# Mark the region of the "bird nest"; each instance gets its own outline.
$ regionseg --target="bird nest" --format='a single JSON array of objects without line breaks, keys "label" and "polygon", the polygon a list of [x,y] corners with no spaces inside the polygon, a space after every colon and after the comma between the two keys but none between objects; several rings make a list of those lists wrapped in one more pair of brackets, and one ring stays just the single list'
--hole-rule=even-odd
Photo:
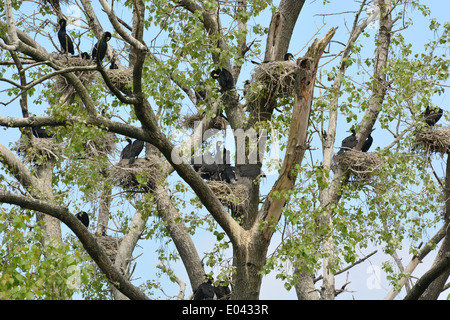
[{"label": "bird nest", "polygon": [[114,263],[116,258],[117,252],[122,240],[122,238],[113,237],[105,235],[105,236],[94,234],[94,236],[96,239],[99,245],[103,248],[110,259],[112,263]]},{"label": "bird nest", "polygon": [[152,158],[137,158],[133,164],[128,164],[128,159],[123,159],[116,165],[112,169],[111,176],[115,178],[124,189],[132,191],[138,191],[151,192],[155,187],[158,182],[162,180],[161,173],[161,169]]},{"label": "bird nest", "polygon": [[55,160],[59,158],[64,148],[65,143],[56,143],[54,139],[50,138],[34,138],[30,140],[26,138],[21,137],[18,142],[17,152],[27,159],[34,161],[40,159],[43,161]]},{"label": "bird nest", "polygon": [[246,99],[248,103],[256,102],[262,97],[266,98],[269,102],[273,98],[278,98],[292,95],[295,79],[295,70],[297,69],[297,65],[290,61],[273,61],[271,62],[263,63],[254,69],[251,82],[252,84],[246,95]]},{"label": "bird nest", "polygon": [[441,128],[430,129],[426,130],[417,130],[415,133],[415,141],[413,145],[413,149],[422,149],[428,152],[432,152],[444,154],[450,152],[450,128],[445,128],[441,127]]},{"label": "bird nest", "polygon": [[334,163],[349,171],[355,175],[361,178],[367,178],[377,173],[380,168],[382,164],[382,160],[376,152],[371,152],[373,153],[350,150],[334,157]]},{"label": "bird nest", "polygon": [[94,140],[88,140],[84,145],[86,152],[87,157],[96,157],[99,155],[103,155],[112,154],[116,149],[116,135],[112,132],[107,132],[105,135]]},{"label": "bird nest", "polygon": [[223,205],[233,210],[241,208],[244,206],[245,202],[249,197],[249,191],[247,187],[241,184],[229,184],[225,182],[215,181],[208,181],[207,184]]},{"label": "bird nest", "polygon": [[[64,103],[70,103],[73,98],[74,98],[75,90],[72,86],[66,79],[63,75],[58,75],[54,86],[55,92],[62,93],[61,100]],[[71,67],[88,66],[92,64],[92,60],[83,59],[78,57],[62,55],[56,55],[52,57],[65,67]],[[82,83],[86,87],[93,83],[97,76],[96,70],[86,70],[82,71],[78,71],[72,72]]]},{"label": "bird nest", "polygon": [[[182,126],[187,129],[194,129],[195,123],[195,122],[199,122],[203,119],[204,115],[200,114],[194,114],[190,115],[185,115],[182,121]],[[218,116],[213,119],[212,120],[211,128],[219,130],[226,130],[226,128],[228,124],[227,120],[220,116]]]},{"label": "bird nest", "polygon": [[121,91],[126,94],[130,94],[132,90],[131,89],[132,82],[133,78],[132,71],[128,69],[109,69],[105,71],[107,75],[111,81],[113,85]]}]

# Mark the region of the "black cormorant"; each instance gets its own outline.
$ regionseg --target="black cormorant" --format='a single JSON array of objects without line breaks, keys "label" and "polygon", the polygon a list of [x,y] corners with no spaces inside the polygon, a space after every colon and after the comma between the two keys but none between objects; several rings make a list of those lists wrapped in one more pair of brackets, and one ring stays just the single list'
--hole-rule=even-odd
[{"label": "black cormorant", "polygon": [[111,61],[109,70],[110,69],[119,69],[119,68],[115,61],[116,58],[112,58]]},{"label": "black cormorant", "polygon": [[32,132],[34,136],[34,137],[39,138],[52,138],[55,136],[52,134],[48,134],[45,129],[43,129],[40,127],[32,127]]},{"label": "black cormorant", "polygon": [[219,68],[211,72],[211,77],[218,80],[220,86],[222,91],[226,91],[231,90],[235,88],[232,74],[227,70],[223,68]]},{"label": "black cormorant", "polygon": [[87,213],[83,211],[79,211],[75,216],[86,226],[87,229],[89,226],[89,217]]},{"label": "black cormorant", "polygon": [[[373,138],[370,132],[369,134],[366,140],[361,148],[362,153],[363,152],[367,152],[370,148],[373,142]],[[372,129],[372,130],[371,132],[372,132],[376,129]]]},{"label": "black cormorant", "polygon": [[91,59],[90,55],[86,52],[82,52],[81,54],[81,58],[85,60],[89,60]]},{"label": "black cormorant", "polygon": [[205,282],[199,285],[199,287],[195,290],[193,300],[214,300],[215,296],[216,296],[214,287],[213,287],[211,279],[207,278],[209,279]]},{"label": "black cormorant", "polygon": [[352,129],[349,131],[353,134],[347,137],[342,140],[341,148],[337,154],[339,155],[343,153],[347,150],[354,148],[357,144],[356,133],[354,129]]},{"label": "black cormorant", "polygon": [[436,111],[437,108],[432,108],[434,107],[427,106],[427,107],[424,113],[423,114],[424,119],[426,123],[429,127],[434,126],[439,120],[442,116],[443,114],[443,110],[440,108]]},{"label": "black cormorant", "polygon": [[[110,32],[105,32],[101,39],[95,44],[93,49],[92,52],[92,59],[95,60],[99,59],[98,63],[99,62],[101,62],[104,58],[106,54],[107,48],[107,43],[111,38],[112,36]],[[98,54],[98,58],[97,55],[97,53]],[[98,49],[98,53],[97,52]]]},{"label": "black cormorant", "polygon": [[128,165],[134,163],[136,159],[139,155],[143,149],[145,142],[140,140],[136,140],[132,143],[131,139],[126,138],[127,143],[128,141],[128,145],[122,150],[121,155],[121,159],[129,159]]},{"label": "black cormorant", "polygon": [[65,53],[69,53],[74,54],[74,49],[73,42],[69,35],[66,33],[66,29],[67,21],[63,18],[59,20],[59,24],[60,28],[58,32],[58,37],[61,47],[62,52]]},{"label": "black cormorant", "polygon": [[221,281],[219,285],[218,286],[214,286],[214,290],[217,298],[217,300],[229,300],[230,298],[231,292],[228,286],[226,285],[224,285],[224,281]]},{"label": "black cormorant", "polygon": [[244,97],[246,96],[251,86],[251,82],[250,80],[246,80],[244,83],[243,93]]},{"label": "black cormorant", "polygon": [[286,53],[284,57],[284,61],[293,61],[294,59],[294,58],[293,54],[289,53]]}]

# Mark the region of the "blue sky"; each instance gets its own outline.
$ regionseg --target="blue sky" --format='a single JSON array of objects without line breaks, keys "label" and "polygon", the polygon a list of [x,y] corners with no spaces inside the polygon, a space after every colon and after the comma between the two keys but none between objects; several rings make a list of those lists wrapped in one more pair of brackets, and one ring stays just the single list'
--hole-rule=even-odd
[{"label": "blue sky", "polygon": [[[359,6],[352,1],[332,1],[324,6],[321,0],[307,0],[297,22],[289,49],[291,53],[297,54],[312,37],[322,37],[330,28],[339,26],[334,39],[345,43],[353,21],[353,14],[349,13],[324,17],[321,14],[351,11],[357,10]],[[350,270],[349,277],[350,284],[347,289],[354,292],[341,294],[337,299],[381,299],[389,292],[390,288],[381,271],[381,262],[388,258],[382,254],[379,247],[378,253],[368,260]],[[433,39],[434,35],[428,27],[430,17],[425,18],[416,12],[407,11],[414,19],[414,25],[402,33],[413,44],[413,49],[420,53],[423,49],[423,44]],[[138,282],[153,276],[157,264],[156,255],[154,248],[159,246],[158,241],[147,241],[135,250],[135,255],[142,253],[134,277],[141,277]],[[296,299],[295,290],[286,291],[281,281],[275,279],[274,273],[263,279],[260,299]],[[450,2],[443,0],[426,1],[431,11],[431,16],[442,22],[448,21],[448,12],[450,12]],[[215,238],[208,234],[199,233],[195,240],[200,256],[211,248]],[[382,130],[378,129],[373,133],[374,141],[372,149],[378,147],[382,148],[392,141],[391,136]],[[0,142],[7,146],[19,138],[19,129],[8,129],[3,131]],[[242,82],[249,78],[254,65],[246,61],[237,85],[242,88]],[[178,277],[187,282],[188,278],[181,263],[165,263],[174,269]],[[18,102],[7,108],[2,106],[2,115],[15,116],[20,116]],[[165,283],[165,293],[176,296],[178,287],[162,277],[161,282]],[[444,95],[435,97],[433,103],[439,105],[444,109],[448,109],[448,91]],[[346,129],[338,131],[336,142],[341,141],[346,135],[347,125],[344,119],[339,119],[340,127]],[[266,11],[254,20],[268,27],[270,20],[270,12]],[[372,37],[362,40],[366,43],[363,49],[369,53],[361,56],[370,56],[374,49]],[[336,276],[337,288],[346,282],[346,274]],[[417,271],[425,271],[432,259],[428,256],[425,262],[420,265]],[[67,7],[62,10],[67,15],[79,15],[72,7]],[[109,23],[105,14],[99,14],[100,22],[106,27]],[[329,50],[333,53],[340,51],[342,47],[333,43]],[[406,249],[401,254],[406,265],[410,257]],[[275,236],[269,253],[278,245],[279,237]],[[32,111],[40,115],[41,106],[31,106]],[[266,187],[270,187],[274,177],[268,177],[265,183]],[[93,43],[83,44],[85,51],[90,51]],[[381,275],[381,282],[373,281],[379,271]],[[366,248],[364,254],[372,252],[376,248]],[[368,31],[371,36],[376,33],[376,27]],[[307,47],[295,57],[300,57],[306,51]],[[0,90],[4,89],[5,84],[0,82]],[[187,296],[191,291],[188,283],[187,290]],[[146,39],[151,40],[154,36],[150,34]],[[4,101],[4,94],[0,94],[0,98]],[[265,45],[265,37],[260,44]],[[111,45],[115,45],[115,41],[111,41]],[[315,35],[320,27],[320,32]],[[441,169],[439,164],[436,168]],[[165,297],[160,293],[161,298]]]}]

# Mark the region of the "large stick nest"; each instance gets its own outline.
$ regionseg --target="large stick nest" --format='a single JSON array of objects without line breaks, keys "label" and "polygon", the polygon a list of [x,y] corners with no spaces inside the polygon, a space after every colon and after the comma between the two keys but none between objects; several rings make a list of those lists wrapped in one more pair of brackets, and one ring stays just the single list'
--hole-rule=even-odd
[{"label": "large stick nest", "polygon": [[241,184],[229,184],[225,182],[215,181],[208,181],[207,183],[208,185],[216,196],[223,205],[233,210],[243,208],[245,202],[249,197],[249,191],[247,187]]},{"label": "large stick nest", "polygon": [[94,140],[88,140],[84,145],[86,152],[87,157],[96,157],[99,155],[105,155],[112,154],[116,149],[116,136],[114,132],[109,132],[105,135]]},{"label": "large stick nest", "polygon": [[[75,90],[67,81],[62,75],[58,75],[54,86],[55,92],[62,92],[62,102],[69,102],[73,97],[75,93]],[[93,64],[92,60],[84,59],[77,57],[57,54],[52,57],[66,67],[88,66]],[[79,71],[73,72],[82,83],[86,87],[91,85],[98,75],[95,70],[91,71]]]},{"label": "large stick nest", "polygon": [[21,137],[18,142],[18,153],[27,159],[31,161],[36,161],[37,159],[48,160],[55,160],[59,158],[63,151],[66,142],[56,143],[53,138],[34,138],[30,140],[26,138]]},{"label": "large stick nest", "polygon": [[450,152],[450,128],[441,127],[441,128],[430,129],[426,130],[417,130],[415,133],[415,141],[413,145],[413,149],[422,149],[427,152],[432,152],[444,154]]},{"label": "large stick nest", "polygon": [[119,247],[122,240],[122,238],[113,237],[105,235],[105,236],[94,234],[94,236],[99,244],[103,248],[110,259],[113,264],[114,264],[117,253]]},{"label": "large stick nest", "polygon": [[148,158],[137,158],[133,164],[128,164],[128,159],[123,159],[116,165],[112,168],[111,176],[115,178],[121,187],[130,191],[136,191],[151,192],[155,187],[157,183],[161,181],[162,177],[161,174],[161,170],[158,164],[160,161],[152,157]]},{"label": "large stick nest", "polygon": [[115,87],[119,89],[121,91],[126,94],[131,94],[132,90],[132,81],[133,79],[132,70],[126,69],[109,69],[105,71],[107,75]]},{"label": "large stick nest", "polygon": [[[200,122],[203,118],[206,115],[198,114],[193,114],[191,115],[185,115],[182,122],[182,126],[187,129],[194,129],[195,121]],[[212,118],[212,123],[211,128],[219,130],[226,130],[226,128],[228,124],[227,120],[220,116],[218,116],[213,119]]]},{"label": "large stick nest", "polygon": [[383,161],[376,152],[365,152],[350,150],[338,155],[333,158],[334,164],[340,166],[360,178],[368,178],[373,175],[375,175],[381,166]]},{"label": "large stick nest", "polygon": [[251,85],[246,95],[246,101],[250,104],[254,103],[263,97],[268,101],[272,100],[274,98],[279,98],[293,95],[293,91],[297,66],[296,64],[290,61],[273,61],[271,62],[263,63],[253,70]]}]

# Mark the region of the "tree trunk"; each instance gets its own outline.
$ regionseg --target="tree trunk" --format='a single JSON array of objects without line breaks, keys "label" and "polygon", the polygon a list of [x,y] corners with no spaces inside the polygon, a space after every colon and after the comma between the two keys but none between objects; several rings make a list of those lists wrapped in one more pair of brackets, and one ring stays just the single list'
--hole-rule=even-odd
[{"label": "tree trunk", "polygon": [[[441,271],[441,275],[437,277],[434,281],[430,283],[428,287],[423,294],[418,298],[421,300],[436,300],[442,291],[445,284],[450,275],[450,266]],[[445,193],[445,203],[444,220],[445,224],[449,225],[450,221],[450,164],[449,157],[450,159],[450,154],[447,155],[446,173],[444,195]],[[450,227],[447,227],[446,234],[443,240],[436,257],[431,268],[435,267],[443,261],[448,259],[450,252]]]}]

